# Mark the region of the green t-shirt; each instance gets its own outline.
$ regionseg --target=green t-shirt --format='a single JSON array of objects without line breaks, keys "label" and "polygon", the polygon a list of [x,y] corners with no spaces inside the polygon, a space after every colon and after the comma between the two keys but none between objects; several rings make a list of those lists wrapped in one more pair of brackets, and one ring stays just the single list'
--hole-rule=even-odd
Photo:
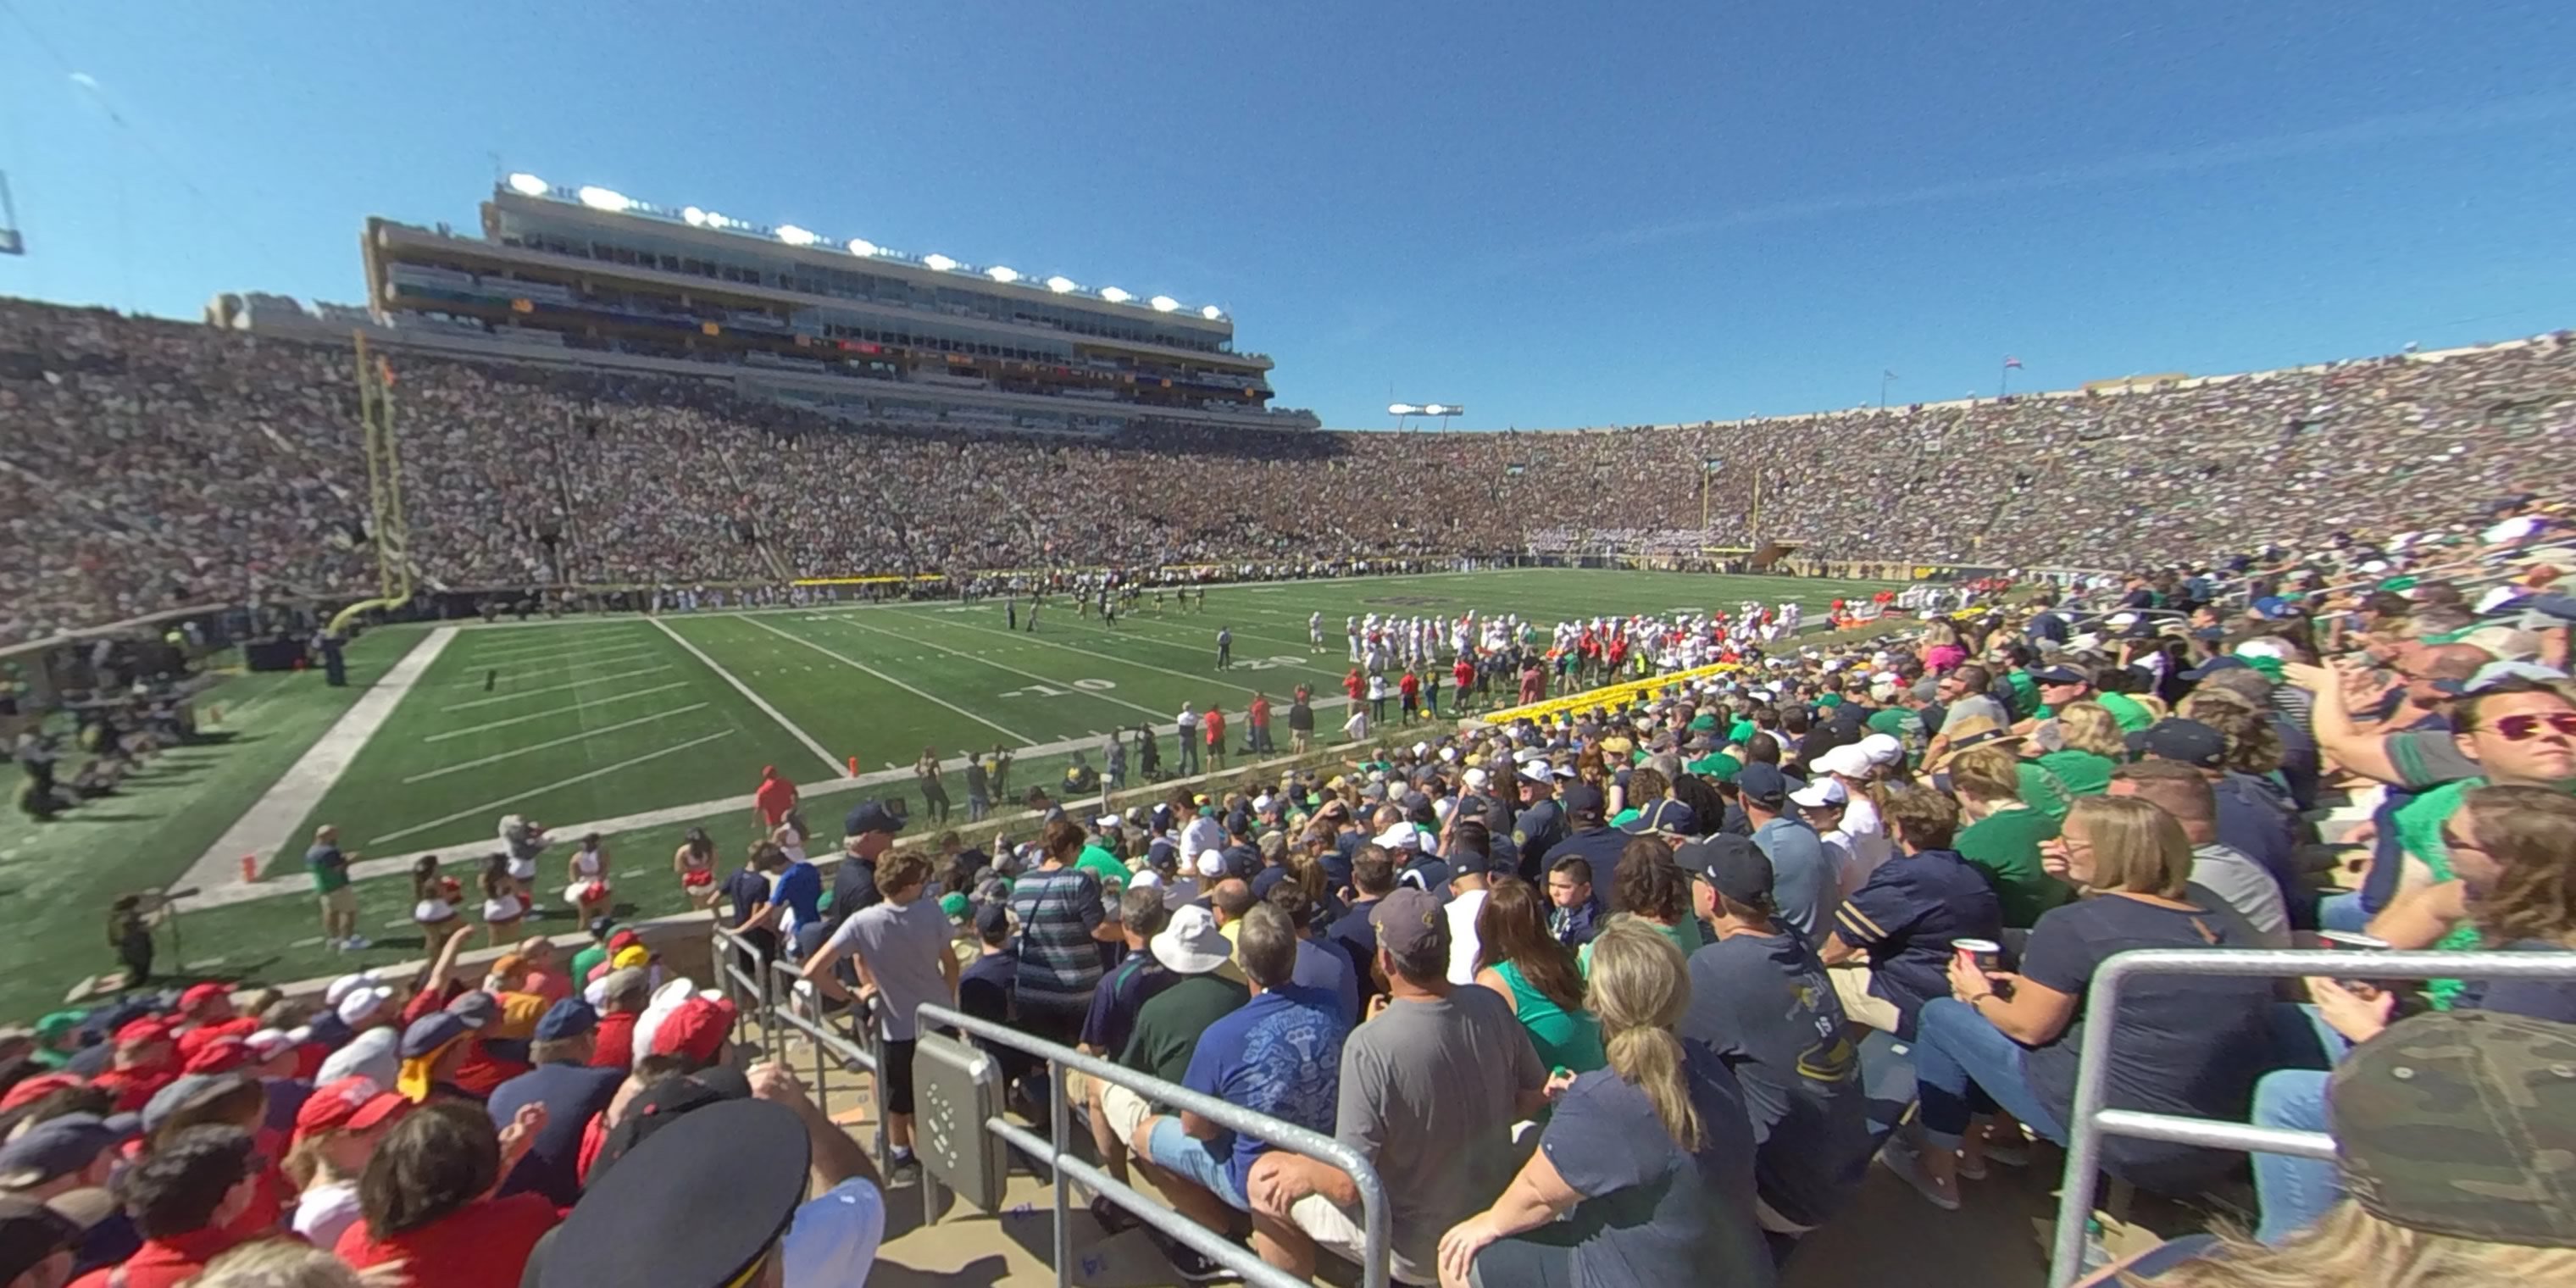
[{"label": "green t-shirt", "polygon": [[2071,748],[2045,754],[2037,758],[2037,764],[2056,779],[2070,794],[2078,797],[2104,794],[2117,764],[2111,759],[2092,752]]},{"label": "green t-shirt", "polygon": [[2004,678],[2014,695],[2013,709],[2027,713],[2039,706],[2038,685],[2027,672],[2018,669],[2007,672]]},{"label": "green t-shirt", "polygon": [[1910,760],[1920,756],[1928,741],[1924,721],[1916,710],[1891,707],[1875,711],[1865,720],[1865,725],[1871,732],[1897,738]]},{"label": "green t-shirt", "polygon": [[1127,1046],[1119,1057],[1120,1065],[1176,1083],[1183,1082],[1198,1039],[1209,1026],[1249,1000],[1246,986],[1213,973],[1186,977],[1163,988],[1139,1008]]},{"label": "green t-shirt", "polygon": [[1092,873],[1101,884],[1105,895],[1113,899],[1120,894],[1130,873],[1128,868],[1105,848],[1094,842],[1085,846],[1074,863],[1075,868]]},{"label": "green t-shirt", "polygon": [[2047,769],[2032,761],[2024,760],[2017,763],[2016,770],[2021,799],[2034,810],[2046,816],[2053,826],[2064,818],[2071,808],[2074,794]]},{"label": "green t-shirt", "polygon": [[2058,836],[2058,823],[2034,809],[2007,809],[1960,829],[1954,843],[1961,856],[1987,878],[1998,894],[2005,926],[2019,928],[2031,927],[2041,914],[2074,898],[2070,885],[2043,871],[2039,845]]},{"label": "green t-shirt", "polygon": [[2155,717],[2148,709],[2125,694],[2097,692],[2091,698],[2111,713],[2124,734],[2142,731],[2154,723]]},{"label": "green t-shirt", "polygon": [[308,851],[306,861],[317,893],[328,894],[350,885],[349,863],[344,854],[335,846],[317,846]]},{"label": "green t-shirt", "polygon": [[[2486,785],[2484,777],[2472,777],[2440,785],[2422,793],[2395,812],[2394,821],[2403,851],[2425,863],[2437,883],[2450,880],[2455,876],[2442,835],[2445,824],[2458,810],[2467,791]],[[2465,951],[2478,949],[2484,941],[2475,926],[2464,922],[2433,944],[2436,950]],[[2427,980],[2426,990],[2429,1001],[2436,1009],[2449,1009],[2465,987],[2465,981],[2454,979]]]},{"label": "green t-shirt", "polygon": [[[1649,922],[1650,926],[1674,942],[1686,959],[1706,942],[1700,922],[1694,916],[1684,916],[1673,926],[1665,926]],[[1578,953],[1579,967],[1587,978],[1592,954],[1592,942],[1586,942]],[[1609,920],[1615,920],[1634,914],[1616,913]]]}]

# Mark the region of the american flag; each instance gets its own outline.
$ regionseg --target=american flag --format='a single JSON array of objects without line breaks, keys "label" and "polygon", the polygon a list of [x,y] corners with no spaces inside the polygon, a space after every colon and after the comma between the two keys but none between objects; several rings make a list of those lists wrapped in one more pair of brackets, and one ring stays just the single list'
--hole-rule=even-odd
[{"label": "american flag", "polygon": [[2011,356],[2007,356],[2004,360],[2003,366],[2007,369],[2018,369],[2022,368],[2024,364],[2017,357]]}]

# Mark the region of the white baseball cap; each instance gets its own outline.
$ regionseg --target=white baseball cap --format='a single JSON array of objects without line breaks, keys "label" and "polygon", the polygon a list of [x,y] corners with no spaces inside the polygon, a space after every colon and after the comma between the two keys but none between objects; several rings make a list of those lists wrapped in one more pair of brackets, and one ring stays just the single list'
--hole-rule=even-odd
[{"label": "white baseball cap", "polygon": [[1809,786],[1790,795],[1790,800],[1801,807],[1818,808],[1841,804],[1847,801],[1848,793],[1839,781],[1829,776],[1818,776]]}]

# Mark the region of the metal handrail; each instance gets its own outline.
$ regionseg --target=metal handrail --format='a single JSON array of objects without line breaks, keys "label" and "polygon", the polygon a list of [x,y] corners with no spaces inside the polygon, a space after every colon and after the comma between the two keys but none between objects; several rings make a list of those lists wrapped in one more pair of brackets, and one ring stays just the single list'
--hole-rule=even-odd
[{"label": "metal handrail", "polygon": [[1371,1163],[1351,1147],[1325,1135],[1025,1033],[942,1006],[926,1004],[918,1008],[919,1023],[952,1027],[986,1041],[1046,1059],[1050,1089],[1052,1141],[997,1115],[981,1125],[1046,1164],[1054,1174],[1055,1266],[1059,1288],[1071,1286],[1069,1180],[1078,1180],[1149,1225],[1264,1288],[1308,1288],[1307,1283],[1269,1265],[1248,1250],[1209,1231],[1069,1152],[1067,1138],[1070,1113],[1063,1087],[1063,1070],[1074,1069],[1173,1109],[1195,1113],[1225,1127],[1334,1166],[1351,1176],[1359,1193],[1365,1237],[1361,1260],[1361,1288],[1386,1288],[1390,1281],[1391,1221],[1384,1184]]},{"label": "metal handrail", "polygon": [[2335,1157],[2332,1136],[2193,1117],[2104,1108],[2117,1005],[2123,986],[2136,976],[2158,974],[2258,978],[2325,977],[2380,979],[2576,979],[2576,953],[2329,950],[2161,949],[2123,952],[2111,957],[2091,979],[2083,1013],[2087,1018],[2068,1123],[2067,1153],[2048,1281],[2052,1288],[2067,1288],[2079,1277],[2087,1225],[2093,1206],[2103,1136],[2132,1136],[2212,1148],[2281,1153],[2326,1160]]},{"label": "metal handrail", "polygon": [[814,1093],[817,1105],[829,1115],[828,1060],[838,1061],[845,1071],[868,1074],[880,1093],[873,1128],[874,1156],[881,1160],[890,1158],[890,1120],[882,1102],[883,1056],[874,1028],[863,1009],[858,1016],[859,1041],[835,1031],[817,1007],[813,1016],[802,1013],[797,1002],[814,998],[811,991],[801,987],[800,968],[794,963],[773,959],[767,965],[773,978],[769,1009],[764,1016],[764,1035],[774,1035],[778,1043],[777,1058],[784,1060],[787,1031],[804,1035],[815,1059]]}]

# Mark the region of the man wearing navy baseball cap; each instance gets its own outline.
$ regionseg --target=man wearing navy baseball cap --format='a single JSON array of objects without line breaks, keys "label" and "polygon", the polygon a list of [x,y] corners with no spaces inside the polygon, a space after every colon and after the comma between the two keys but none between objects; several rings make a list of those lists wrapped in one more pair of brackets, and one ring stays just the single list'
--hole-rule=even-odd
[{"label": "man wearing navy baseball cap", "polygon": [[1816,952],[1773,918],[1773,865],[1752,841],[1723,834],[1679,848],[1674,861],[1692,876],[1693,909],[1717,937],[1690,957],[1691,1004],[1676,1032],[1707,1045],[1736,1071],[1762,1144],[1756,1155],[1757,1191],[1765,1206],[1765,1227],[1792,1234],[1824,1224],[1848,1204],[1864,1176],[1873,1151],[1856,1048],[1846,1039],[1847,1016]]},{"label": "man wearing navy baseball cap", "polygon": [[503,1181],[499,1195],[535,1191],[562,1208],[577,1202],[581,1187],[576,1164],[587,1123],[610,1103],[624,1078],[625,1069],[591,1066],[599,1017],[591,1005],[577,997],[557,1001],[538,1021],[530,1053],[534,1068],[498,1085],[487,1104],[496,1128],[509,1126],[522,1106],[544,1104],[548,1116],[532,1147]]},{"label": "man wearing navy baseball cap", "polygon": [[1737,777],[1739,800],[1751,830],[1751,840],[1768,859],[1773,872],[1777,919],[1811,947],[1820,943],[1839,892],[1839,883],[1817,834],[1788,808],[1789,782],[1775,765],[1759,761],[1746,765]]}]

